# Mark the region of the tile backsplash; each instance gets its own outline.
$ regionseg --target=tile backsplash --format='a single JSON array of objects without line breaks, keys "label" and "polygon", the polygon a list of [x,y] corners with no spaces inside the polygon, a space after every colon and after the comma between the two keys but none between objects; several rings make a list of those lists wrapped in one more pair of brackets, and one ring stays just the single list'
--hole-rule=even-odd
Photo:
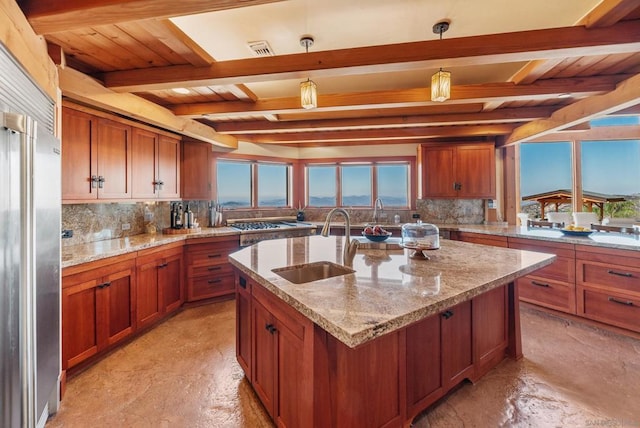
[{"label": "tile backsplash", "polygon": [[[63,246],[80,244],[135,235],[154,230],[159,232],[170,226],[170,202],[132,202],[130,203],[112,203],[68,204],[62,205],[62,230],[73,230],[73,237],[61,240]],[[422,221],[443,224],[482,224],[484,220],[484,200],[434,199],[417,199],[416,210],[385,208],[382,213],[381,223],[392,223],[395,214],[399,214],[401,223],[413,222],[412,213],[419,213]],[[224,212],[224,222],[228,218],[257,218],[285,216],[295,217],[297,210],[288,208],[263,210],[229,210]],[[208,201],[182,201],[183,205],[188,204],[200,226],[208,226]],[[372,222],[373,209],[347,208],[353,223],[363,223]],[[304,212],[306,221],[322,222],[331,208],[307,208]],[[145,210],[152,215],[152,221],[145,221]],[[123,231],[122,224],[128,224],[131,228]],[[337,221],[342,221],[338,216]]]}]

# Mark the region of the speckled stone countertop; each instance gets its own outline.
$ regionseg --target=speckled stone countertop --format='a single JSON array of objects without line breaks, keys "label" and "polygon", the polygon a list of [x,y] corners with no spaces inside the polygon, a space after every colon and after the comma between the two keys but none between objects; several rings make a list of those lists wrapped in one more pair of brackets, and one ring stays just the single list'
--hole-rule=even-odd
[{"label": "speckled stone countertop", "polygon": [[590,235],[582,237],[564,235],[561,231],[555,229],[545,228],[534,228],[528,229],[527,227],[515,226],[473,225],[457,225],[450,227],[443,225],[441,229],[480,233],[501,236],[533,239],[582,245],[631,250],[640,251],[640,236],[631,234],[623,234],[611,232],[595,232]]},{"label": "speckled stone countertop", "polygon": [[64,268],[80,264],[154,247],[188,239],[213,237],[239,235],[239,231],[229,227],[221,227],[219,228],[202,228],[201,232],[190,234],[164,235],[165,234],[141,234],[129,237],[99,241],[84,244],[62,247],[61,256],[61,268]]},{"label": "speckled stone countertop", "polygon": [[439,250],[427,252],[431,260],[416,260],[409,257],[410,250],[358,250],[353,263],[354,273],[302,284],[294,284],[274,273],[272,269],[321,261],[328,261],[341,264],[344,237],[326,237],[316,236],[265,241],[230,254],[230,263],[348,346],[355,347],[376,337],[403,327],[517,278],[552,263],[556,256],[546,254],[443,240]]},{"label": "speckled stone countertop", "polygon": [[[530,228],[518,226],[500,225],[452,224],[436,224],[441,231],[456,231],[480,233],[484,234],[520,238],[527,238],[548,241],[601,247],[622,249],[640,251],[640,235],[613,233],[615,232],[595,232],[588,236],[584,237],[571,236],[565,235],[557,229],[543,228]],[[359,236],[362,228],[366,225],[362,224],[355,224],[351,226],[351,236]],[[391,230],[402,228],[400,224],[382,224],[383,228]],[[345,223],[332,223],[332,227],[341,228],[345,228]]]}]

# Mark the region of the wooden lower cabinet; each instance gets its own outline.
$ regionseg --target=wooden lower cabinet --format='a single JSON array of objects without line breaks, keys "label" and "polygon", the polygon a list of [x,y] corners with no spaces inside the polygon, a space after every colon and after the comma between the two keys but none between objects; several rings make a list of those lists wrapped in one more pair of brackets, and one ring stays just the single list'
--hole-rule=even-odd
[{"label": "wooden lower cabinet", "polygon": [[640,252],[601,248],[577,245],[576,254],[577,314],[583,317],[640,333]]},{"label": "wooden lower cabinet", "polygon": [[507,286],[499,287],[404,328],[384,335],[355,348],[350,348],[302,315],[243,273],[236,269],[237,326],[236,355],[256,393],[277,426],[358,427],[406,427],[414,417],[465,379],[476,380],[501,361],[508,353],[510,319],[518,319],[517,313],[509,318]]},{"label": "wooden lower cabinet", "polygon": [[186,246],[187,293],[187,301],[191,302],[221,296],[232,296],[235,289],[233,272],[227,256],[239,248],[239,239],[238,235],[220,237],[192,239],[187,241]]},{"label": "wooden lower cabinet", "polygon": [[556,255],[556,260],[551,264],[517,280],[521,300],[527,302],[572,314],[576,314],[575,273],[575,253],[573,244],[537,240],[521,238],[509,238],[509,248],[547,253]]},{"label": "wooden lower cabinet", "polygon": [[502,236],[492,235],[470,232],[454,231],[450,231],[450,239],[465,242],[469,242],[473,243],[493,246],[498,247],[508,247],[508,241],[507,237]]},{"label": "wooden lower cabinet", "polygon": [[135,313],[135,257],[115,257],[97,262],[89,263],[63,273],[62,284],[62,361],[64,371],[105,350],[131,335],[136,330]]},{"label": "wooden lower cabinet", "polygon": [[139,252],[136,263],[137,273],[137,284],[136,315],[138,328],[153,324],[161,318],[179,309],[184,301],[183,272],[183,242],[177,243]]}]

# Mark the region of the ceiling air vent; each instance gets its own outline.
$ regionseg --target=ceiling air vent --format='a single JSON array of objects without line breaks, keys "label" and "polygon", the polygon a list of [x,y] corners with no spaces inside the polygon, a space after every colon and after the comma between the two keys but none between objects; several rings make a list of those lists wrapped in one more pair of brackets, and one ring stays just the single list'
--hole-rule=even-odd
[{"label": "ceiling air vent", "polygon": [[253,42],[248,42],[248,46],[255,56],[259,57],[268,56],[273,56],[275,55],[272,49],[269,45],[267,41],[255,41]]}]

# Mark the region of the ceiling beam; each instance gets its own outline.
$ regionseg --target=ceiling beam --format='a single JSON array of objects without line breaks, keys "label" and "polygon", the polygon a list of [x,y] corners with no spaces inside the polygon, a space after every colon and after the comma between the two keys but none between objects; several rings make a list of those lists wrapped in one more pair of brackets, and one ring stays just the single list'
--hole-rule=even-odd
[{"label": "ceiling beam", "polygon": [[[570,93],[577,98],[613,90],[616,84],[626,76],[604,76],[541,80],[529,85],[517,85],[510,82],[506,82],[472,85],[459,85],[451,87],[451,98],[445,103],[450,104],[479,103],[493,100],[508,101],[548,99],[561,94]],[[318,107],[313,111],[336,111],[357,109],[412,107],[418,106],[439,105],[440,103],[431,101],[429,92],[423,87],[413,89],[355,93],[318,95]],[[258,100],[253,103],[237,101],[185,104],[169,107],[176,115],[195,118],[205,115],[208,120],[213,120],[217,117],[227,118],[231,116],[239,117],[248,115],[267,114],[275,114],[306,111],[300,106],[299,96]]]},{"label": "ceiling beam", "polygon": [[247,133],[258,134],[281,132],[311,132],[364,129],[372,127],[378,129],[393,128],[482,124],[518,122],[525,122],[549,116],[556,109],[548,107],[535,107],[531,108],[520,108],[504,109],[488,112],[460,114],[443,114],[412,116],[402,116],[378,118],[365,118],[322,120],[304,120],[292,122],[244,121],[224,123],[219,123],[215,127],[218,132],[229,134],[243,134]]},{"label": "ceiling beam", "polygon": [[26,0],[22,2],[22,8],[29,22],[37,34],[49,34],[64,31],[70,31],[91,26],[115,24],[124,22],[157,18],[165,18],[244,7],[283,1],[281,0],[170,0],[68,0],[62,1]]},{"label": "ceiling beam", "polygon": [[577,25],[583,25],[588,28],[607,27],[612,25],[620,21],[639,7],[638,0],[604,0],[599,4],[588,14],[577,23]]},{"label": "ceiling beam", "polygon": [[237,135],[238,140],[264,144],[282,144],[332,142],[363,141],[412,140],[454,137],[488,137],[499,135],[509,134],[518,124],[490,124],[486,125],[453,126],[437,127],[423,127],[380,129],[370,129],[339,131],[322,131],[267,134],[245,134]]},{"label": "ceiling beam", "polygon": [[69,68],[58,67],[60,88],[63,95],[80,102],[130,117],[161,128],[224,148],[237,148],[237,139],[232,136],[217,133],[210,127],[193,120],[175,116],[172,112],[165,108],[134,95],[117,93],[103,87],[100,83],[88,76]]},{"label": "ceiling beam", "polygon": [[577,101],[572,104],[557,110],[548,118],[533,121],[519,127],[506,139],[505,145],[510,145],[538,138],[590,120],[598,117],[619,111],[640,104],[640,73],[620,83],[614,91],[601,95],[591,97]]},{"label": "ceiling beam", "polygon": [[640,25],[632,20],[602,29],[598,28],[588,30],[583,27],[568,27],[436,40],[354,48],[246,59],[222,61],[203,67],[182,65],[110,72],[101,75],[106,87],[119,91],[132,92],[170,88],[177,86],[207,86],[215,84],[232,84],[326,76],[385,72],[401,70],[465,66],[565,57],[605,55],[640,51]]}]

